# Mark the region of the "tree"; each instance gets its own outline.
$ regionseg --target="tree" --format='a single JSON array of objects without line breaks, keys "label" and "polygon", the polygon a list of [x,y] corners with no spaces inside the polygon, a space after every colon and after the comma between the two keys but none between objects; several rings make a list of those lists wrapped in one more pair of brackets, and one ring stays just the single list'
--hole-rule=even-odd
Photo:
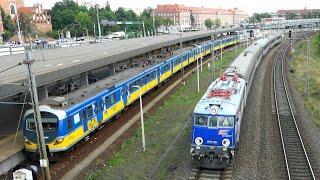
[{"label": "tree", "polygon": [[220,27],[222,23],[221,24],[221,19],[219,18],[218,17],[215,21],[215,25],[218,29]]},{"label": "tree", "polygon": [[14,35],[15,29],[13,22],[11,19],[12,18],[8,15],[6,15],[2,7],[0,6],[1,15],[3,22],[4,31],[3,40],[6,41],[7,41]]},{"label": "tree", "polygon": [[63,0],[60,2],[56,2],[52,8],[51,13],[52,25],[54,30],[57,30],[62,29],[67,26],[73,23],[76,23],[75,20],[76,15],[80,12],[86,12],[88,11],[86,7],[84,6],[80,6],[72,0]]},{"label": "tree", "polygon": [[29,14],[19,13],[19,16],[20,28],[24,37],[24,41],[26,41],[26,40],[30,35],[31,37],[35,35],[35,32],[37,29],[35,22],[34,24],[32,19],[32,15],[30,12]]},{"label": "tree", "polygon": [[205,26],[208,28],[212,28],[213,22],[211,19],[206,19],[205,22]]}]

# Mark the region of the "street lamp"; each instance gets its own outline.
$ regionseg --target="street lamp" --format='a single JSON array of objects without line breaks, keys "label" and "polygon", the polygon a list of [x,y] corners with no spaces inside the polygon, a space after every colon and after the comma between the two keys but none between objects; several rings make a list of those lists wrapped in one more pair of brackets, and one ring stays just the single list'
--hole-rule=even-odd
[{"label": "street lamp", "polygon": [[[199,61],[198,63],[199,58],[197,58],[197,92],[200,92],[200,85],[199,70]],[[201,50],[199,46],[197,46],[197,48],[201,54]]]},{"label": "street lamp", "polygon": [[141,87],[137,85],[135,86],[131,86],[138,89],[139,89],[140,95],[140,106],[141,120],[142,136],[143,151],[146,151],[145,144],[145,139],[144,126],[143,111],[142,104],[142,100]]}]

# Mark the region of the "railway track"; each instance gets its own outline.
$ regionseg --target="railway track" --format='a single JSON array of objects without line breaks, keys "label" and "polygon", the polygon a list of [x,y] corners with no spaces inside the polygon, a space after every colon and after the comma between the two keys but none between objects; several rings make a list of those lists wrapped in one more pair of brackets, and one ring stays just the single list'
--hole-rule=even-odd
[{"label": "railway track", "polygon": [[273,65],[273,87],[275,102],[276,112],[280,133],[281,140],[288,178],[289,180],[294,179],[305,180],[316,179],[304,144],[297,123],[292,107],[287,90],[286,81],[284,71],[285,73],[285,54],[289,47],[287,42],[281,49],[277,55],[275,61]]},{"label": "railway track", "polygon": [[233,163],[231,163],[228,167],[223,170],[217,170],[205,169],[193,168],[191,171],[190,175],[189,180],[231,180],[233,177]]}]

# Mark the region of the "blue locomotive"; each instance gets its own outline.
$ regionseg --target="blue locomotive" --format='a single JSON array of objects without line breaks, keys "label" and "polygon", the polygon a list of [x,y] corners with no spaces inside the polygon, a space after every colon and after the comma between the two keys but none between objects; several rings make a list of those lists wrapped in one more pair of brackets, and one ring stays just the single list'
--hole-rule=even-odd
[{"label": "blue locomotive", "polygon": [[[99,81],[89,86],[81,88],[65,95],[57,97],[49,97],[40,101],[40,108],[42,124],[44,131],[44,136],[49,158],[51,160],[59,160],[61,153],[67,152],[73,149],[77,143],[83,140],[93,132],[114,117],[139,98],[140,89],[142,94],[144,94],[160,84],[184,67],[194,62],[198,58],[210,54],[213,50],[217,50],[234,44],[240,42],[239,36],[232,36],[213,42],[209,42],[198,47],[192,49],[180,55],[175,56],[170,59],[156,65],[150,68],[131,68],[122,72],[118,73],[111,77]],[[36,157],[38,153],[38,144],[33,110],[31,109],[24,114],[23,129],[25,149],[29,156]],[[130,71],[129,74],[125,74],[126,71]]]},{"label": "blue locomotive", "polygon": [[269,50],[281,41],[281,34],[270,35],[255,42],[243,51],[234,61],[229,68],[224,71],[219,78],[212,82],[207,91],[196,105],[192,119],[192,140],[190,152],[194,165],[204,168],[215,169],[223,169],[230,163],[235,153],[237,144],[240,138],[240,128],[243,114],[247,98],[255,72],[262,58]]}]

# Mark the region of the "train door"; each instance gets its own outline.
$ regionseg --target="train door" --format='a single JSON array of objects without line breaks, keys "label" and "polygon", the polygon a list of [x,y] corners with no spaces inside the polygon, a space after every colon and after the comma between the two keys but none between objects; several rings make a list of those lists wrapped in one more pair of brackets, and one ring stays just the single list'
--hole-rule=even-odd
[{"label": "train door", "polygon": [[88,130],[88,123],[87,112],[86,108],[82,110],[81,115],[82,122],[83,126],[84,133],[86,133]]},{"label": "train door", "polygon": [[100,99],[99,101],[95,103],[95,111],[98,123],[99,122],[100,123],[103,119],[103,113],[102,104],[102,100]]},{"label": "train door", "polygon": [[127,104],[127,98],[128,100],[127,95],[128,95],[127,86],[124,84],[121,88],[121,96],[124,102],[124,104]]}]

